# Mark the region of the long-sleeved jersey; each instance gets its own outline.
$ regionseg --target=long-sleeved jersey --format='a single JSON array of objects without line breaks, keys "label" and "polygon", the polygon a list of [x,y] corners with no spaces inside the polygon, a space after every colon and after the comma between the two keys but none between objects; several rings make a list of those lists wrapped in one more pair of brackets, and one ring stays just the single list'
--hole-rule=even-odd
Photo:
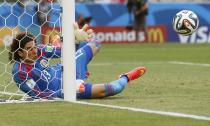
[{"label": "long-sleeved jersey", "polygon": [[12,70],[13,78],[19,88],[30,96],[34,98],[38,98],[59,97],[63,97],[62,95],[61,84],[62,72],[62,68],[61,64],[51,65],[49,65],[48,58],[59,58],[61,55],[61,49],[52,46],[47,45],[43,46],[39,46],[38,49],[38,59],[32,64],[27,64],[23,62],[15,62]]},{"label": "long-sleeved jersey", "polygon": [[[49,98],[53,97],[63,98],[62,86],[61,82],[62,76],[62,68],[61,64],[51,65],[49,65],[48,58],[60,58],[61,54],[61,50],[62,49],[51,46],[45,45],[38,47],[38,59],[32,64],[27,64],[23,62],[20,61],[15,63],[12,70],[13,78],[17,85],[23,92],[27,93],[30,97],[37,98]],[[93,56],[92,50],[88,44],[84,43],[83,43],[76,46],[77,51],[76,52],[76,79],[86,80],[87,78],[87,65],[91,60]],[[89,98],[91,94],[91,84],[85,84],[85,88],[86,88],[84,93],[79,93],[77,94],[77,98]]]}]

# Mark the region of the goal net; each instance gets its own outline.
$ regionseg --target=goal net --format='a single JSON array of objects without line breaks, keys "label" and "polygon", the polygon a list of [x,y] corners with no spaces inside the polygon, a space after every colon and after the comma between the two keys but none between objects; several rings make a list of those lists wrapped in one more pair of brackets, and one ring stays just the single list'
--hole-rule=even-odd
[{"label": "goal net", "polygon": [[[57,65],[58,63],[62,63],[61,67],[63,71],[61,77],[54,76],[61,82],[61,92],[64,92],[64,100],[71,101],[76,99],[76,93],[74,84],[75,82],[75,69],[74,42],[73,31],[74,13],[74,1],[68,0],[5,0],[0,0],[0,103],[3,103],[19,101],[27,101],[33,100],[28,96],[28,92],[24,91],[20,88],[25,83],[19,83],[17,84],[14,80],[14,73],[12,73],[14,66],[14,60],[8,60],[9,54],[14,54],[14,52],[11,52],[11,44],[13,39],[20,33],[26,32],[32,34],[36,38],[37,48],[40,45],[45,45],[62,48],[61,58],[54,58],[56,54],[55,54],[48,58],[49,64],[52,65]],[[49,89],[51,87],[47,87],[44,91],[40,89],[38,95],[47,90],[49,90],[53,93],[56,93],[56,91]],[[59,35],[62,39],[56,39]],[[16,51],[20,49],[23,50],[20,46]],[[34,83],[38,83],[38,78]],[[41,65],[46,65],[45,63],[41,63]],[[39,71],[44,75],[43,71]],[[30,71],[26,74],[31,74]]]}]

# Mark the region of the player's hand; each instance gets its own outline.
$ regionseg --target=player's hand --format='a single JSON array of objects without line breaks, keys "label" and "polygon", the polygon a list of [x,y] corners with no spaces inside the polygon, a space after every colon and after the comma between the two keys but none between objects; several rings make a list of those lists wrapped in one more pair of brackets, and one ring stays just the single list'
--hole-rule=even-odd
[{"label": "player's hand", "polygon": [[94,34],[92,29],[88,29],[88,25],[86,23],[82,28],[81,30],[76,22],[75,24],[74,22],[74,31],[75,39],[76,43],[78,43],[82,41],[90,41],[93,37]]},{"label": "player's hand", "polygon": [[56,47],[61,47],[61,44],[60,35],[54,35],[51,40],[52,45]]}]

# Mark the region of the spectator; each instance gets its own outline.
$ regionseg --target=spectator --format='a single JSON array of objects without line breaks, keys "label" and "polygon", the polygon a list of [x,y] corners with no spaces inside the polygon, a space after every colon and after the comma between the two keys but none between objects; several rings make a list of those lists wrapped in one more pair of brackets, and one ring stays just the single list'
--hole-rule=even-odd
[{"label": "spectator", "polygon": [[146,17],[148,14],[148,1],[146,0],[128,0],[127,5],[128,12],[131,14],[131,12],[134,16],[134,18],[133,27],[136,33],[136,41],[139,41],[140,40],[139,36],[139,32],[141,28],[144,32],[145,36],[145,40],[147,40],[147,34],[146,21]]},{"label": "spectator", "polygon": [[86,17],[81,14],[77,17],[77,19],[76,20],[79,26],[80,27],[84,26],[86,24],[90,25],[90,21],[92,20],[92,17],[88,16],[90,17]]}]

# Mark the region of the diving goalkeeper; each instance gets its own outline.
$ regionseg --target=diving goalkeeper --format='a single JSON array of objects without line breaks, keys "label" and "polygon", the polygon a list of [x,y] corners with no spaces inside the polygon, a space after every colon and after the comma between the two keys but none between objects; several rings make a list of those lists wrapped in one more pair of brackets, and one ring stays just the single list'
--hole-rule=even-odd
[{"label": "diving goalkeeper", "polygon": [[[26,93],[33,98],[42,98],[46,99],[51,98],[63,98],[63,93],[61,80],[62,76],[62,65],[59,63],[55,65],[49,65],[48,58],[61,58],[61,48],[59,47],[47,45],[38,45],[34,36],[29,33],[25,32],[19,34],[14,38],[10,48],[9,59],[10,61],[14,62],[12,72],[14,80],[19,89]],[[75,36],[77,49],[76,54],[76,64],[77,94],[77,98],[80,99],[101,98],[115,95],[121,92],[126,87],[127,83],[138,78],[143,75],[146,71],[146,67],[138,67],[127,73],[120,75],[119,79],[108,83],[100,84],[92,84],[87,82],[87,72],[87,66],[93,57],[97,54],[101,47],[101,43],[93,39],[93,32],[90,28],[88,31],[86,25],[80,30],[77,24],[74,26],[74,30]],[[81,46],[80,41],[87,41],[87,44]]]}]

